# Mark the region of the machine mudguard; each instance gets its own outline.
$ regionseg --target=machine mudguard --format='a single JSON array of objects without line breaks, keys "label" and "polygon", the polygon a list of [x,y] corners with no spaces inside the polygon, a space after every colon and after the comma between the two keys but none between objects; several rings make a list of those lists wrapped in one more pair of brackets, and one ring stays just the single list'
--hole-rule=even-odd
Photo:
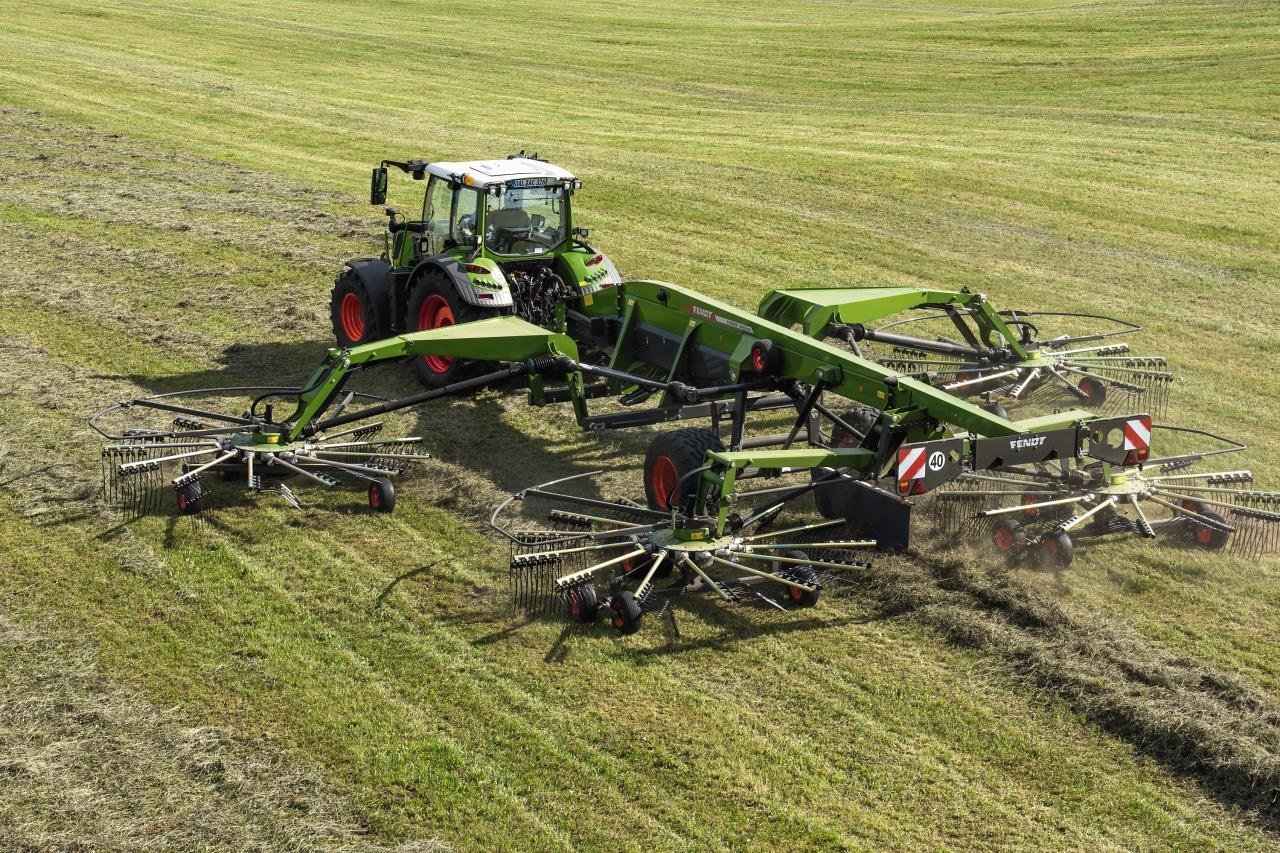
[{"label": "machine mudguard", "polygon": [[392,268],[389,262],[381,258],[361,258],[357,259],[350,259],[344,262],[344,267],[351,269],[372,294],[379,293],[385,297],[386,290]]},{"label": "machine mudguard", "polygon": [[468,304],[487,309],[511,308],[514,304],[511,292],[504,287],[499,290],[479,288],[472,284],[461,264],[455,259],[449,257],[425,258],[413,268],[408,280],[412,282],[423,272],[428,270],[439,271],[454,287],[460,298]]}]

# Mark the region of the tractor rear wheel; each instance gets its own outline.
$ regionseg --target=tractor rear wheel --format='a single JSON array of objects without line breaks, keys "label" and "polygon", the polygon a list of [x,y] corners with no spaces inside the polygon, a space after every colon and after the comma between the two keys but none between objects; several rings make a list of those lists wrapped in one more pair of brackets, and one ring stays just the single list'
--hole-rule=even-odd
[{"label": "tractor rear wheel", "polygon": [[644,486],[648,508],[662,510],[671,509],[673,504],[678,505],[690,490],[696,487],[696,483],[682,481],[687,474],[703,466],[707,451],[721,451],[725,449],[715,432],[704,428],[688,428],[661,433],[653,439],[646,455],[644,466]]},{"label": "tractor rear wheel", "polygon": [[[406,326],[409,331],[421,331],[470,322],[497,314],[469,304],[462,300],[454,286],[442,275],[436,272],[429,272],[419,277],[412,291],[407,305]],[[467,364],[464,360],[440,355],[427,355],[414,359],[414,366],[420,380],[430,388],[439,388],[459,380]]]},{"label": "tractor rear wheel", "polygon": [[340,346],[349,347],[385,338],[391,333],[384,318],[386,314],[385,294],[369,288],[352,269],[346,268],[337,278],[331,294],[331,317],[335,338]]}]

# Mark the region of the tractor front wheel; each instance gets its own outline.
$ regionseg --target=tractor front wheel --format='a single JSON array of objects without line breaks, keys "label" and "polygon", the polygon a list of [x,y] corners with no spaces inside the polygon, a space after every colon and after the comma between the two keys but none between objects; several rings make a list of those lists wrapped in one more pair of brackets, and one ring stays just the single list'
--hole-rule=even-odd
[{"label": "tractor front wheel", "polygon": [[724,447],[716,434],[710,430],[702,428],[688,428],[661,433],[653,439],[647,452],[644,465],[644,484],[647,503],[650,509],[667,510],[680,503],[685,496],[696,487],[696,482],[686,482],[684,478],[691,472],[703,466],[707,451],[724,451]]},{"label": "tractor front wheel", "polygon": [[[411,293],[407,307],[406,327],[411,331],[422,331],[475,321],[497,314],[469,304],[462,300],[454,286],[440,273],[428,273],[419,278]],[[459,380],[467,362],[461,359],[439,355],[426,355],[414,359],[414,366],[420,380],[430,388],[439,388]]]}]

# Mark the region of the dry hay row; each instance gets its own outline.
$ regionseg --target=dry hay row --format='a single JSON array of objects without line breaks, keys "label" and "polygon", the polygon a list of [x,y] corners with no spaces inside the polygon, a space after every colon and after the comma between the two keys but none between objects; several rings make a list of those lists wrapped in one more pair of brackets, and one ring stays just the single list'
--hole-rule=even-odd
[{"label": "dry hay row", "polygon": [[907,615],[941,632],[953,643],[995,656],[1009,666],[1020,680],[1066,701],[1074,710],[1176,772],[1191,777],[1222,803],[1247,810],[1266,828],[1280,831],[1280,703],[1248,680],[1158,648],[1115,621],[1079,616],[1006,570],[964,564],[959,559],[921,556],[909,563],[901,560],[882,566],[859,582],[862,590],[887,615]]}]

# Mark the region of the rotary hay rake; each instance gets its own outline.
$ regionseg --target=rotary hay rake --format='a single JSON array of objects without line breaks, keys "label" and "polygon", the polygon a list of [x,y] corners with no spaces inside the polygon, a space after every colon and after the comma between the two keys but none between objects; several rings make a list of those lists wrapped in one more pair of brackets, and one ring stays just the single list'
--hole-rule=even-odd
[{"label": "rotary hay rake", "polygon": [[[209,506],[213,491],[204,477],[241,481],[254,491],[271,491],[298,506],[288,480],[332,487],[345,479],[368,483],[371,508],[388,512],[396,501],[389,477],[426,458],[420,437],[376,439],[384,414],[497,385],[525,384],[531,405],[570,404],[581,427],[596,431],[692,420],[709,420],[710,426],[658,433],[645,460],[645,502],[591,496],[592,479],[525,490],[492,519],[512,545],[512,578],[518,602],[528,610],[555,603],[583,623],[605,610],[621,632],[635,631],[643,614],[686,592],[711,591],[723,599],[781,608],[810,605],[841,577],[867,566],[857,556],[868,546],[900,551],[909,547],[912,507],[916,500],[959,477],[1002,476],[1038,483],[1056,500],[1100,492],[1095,471],[1114,492],[1116,477],[1139,484],[1146,451],[1130,456],[1123,429],[1146,414],[1106,418],[1079,408],[1015,420],[949,393],[933,373],[903,374],[822,339],[860,334],[835,315],[846,303],[883,316],[921,301],[921,292],[879,289],[820,291],[830,312],[812,329],[813,312],[789,317],[792,308],[815,305],[814,290],[771,293],[762,312],[780,317],[778,323],[671,284],[636,280],[595,291],[592,299],[555,313],[569,321],[548,330],[516,315],[491,317],[331,350],[300,389],[237,389],[255,396],[238,416],[188,401],[222,392],[154,396],[118,403],[92,420],[111,441],[104,453],[108,492],[144,510],[157,506],[170,486],[180,512],[197,512]],[[476,375],[391,401],[342,391],[355,372],[380,365],[430,357],[455,360]],[[1199,510],[1185,507],[1178,514],[1202,525],[1226,502],[1237,508],[1221,515],[1231,537],[1243,528],[1244,508],[1234,497],[1204,493]],[[924,300],[967,303],[1009,342],[1019,338],[979,296],[938,292]],[[766,412],[785,418],[790,427],[772,435],[753,428]],[[1142,500],[1165,499],[1169,481],[1142,490]],[[615,411],[592,413],[592,401],[616,396]],[[282,418],[267,401],[285,399],[293,406]],[[1250,521],[1268,521],[1271,511],[1257,508]],[[517,503],[522,510],[518,524],[505,517]],[[170,423],[133,421],[138,412]],[[787,482],[759,488],[755,481],[779,478]],[[113,417],[130,422],[109,429]]]},{"label": "rotary hay rake", "polygon": [[[301,501],[285,481],[298,479],[333,489],[346,480],[366,484],[369,504],[375,511],[391,512],[396,502],[391,477],[405,473],[410,465],[430,458],[419,437],[377,438],[385,423],[375,420],[331,432],[318,431],[301,441],[286,441],[283,430],[272,422],[273,405],[265,401],[301,392],[298,388],[237,387],[174,392],[129,400],[100,411],[89,424],[110,442],[101,449],[103,490],[108,500],[133,515],[162,512],[171,504],[183,515],[195,515],[211,507],[218,492],[211,481],[242,484],[251,491],[273,493],[295,508],[301,508]],[[228,395],[253,396],[239,417],[206,406]],[[370,395],[352,392],[337,406],[336,415],[356,400],[377,400]]]},{"label": "rotary hay rake", "polygon": [[[876,546],[876,541],[824,538],[848,530],[845,520],[813,520],[810,506],[796,507],[795,502],[815,488],[814,484],[737,491],[741,512],[730,532],[717,536],[716,519],[709,515],[686,515],[684,509],[656,510],[626,499],[601,500],[586,493],[599,471],[537,485],[510,497],[493,512],[492,526],[511,543],[510,577],[517,608],[540,613],[561,608],[572,622],[591,624],[603,610],[619,633],[630,634],[639,629],[643,613],[664,614],[675,597],[711,591],[726,603],[756,603],[781,611],[814,606],[824,589],[847,583],[847,573],[871,568],[858,554]],[[605,600],[598,590],[602,581],[608,592]]]},{"label": "rotary hay rake", "polygon": [[1203,449],[1147,459],[1141,467],[1118,467],[1103,461],[1084,466],[1069,461],[982,472],[965,472],[930,497],[946,535],[987,538],[994,550],[1012,562],[1036,558],[1045,569],[1063,568],[1071,563],[1075,542],[1128,533],[1176,545],[1255,558],[1280,548],[1280,493],[1252,489],[1253,473],[1243,469],[1195,470],[1209,459],[1246,450],[1245,445],[1206,431],[1150,424],[1144,420],[1135,423],[1125,446],[1146,446],[1153,434],[1172,446],[1187,438],[1206,445]]}]

